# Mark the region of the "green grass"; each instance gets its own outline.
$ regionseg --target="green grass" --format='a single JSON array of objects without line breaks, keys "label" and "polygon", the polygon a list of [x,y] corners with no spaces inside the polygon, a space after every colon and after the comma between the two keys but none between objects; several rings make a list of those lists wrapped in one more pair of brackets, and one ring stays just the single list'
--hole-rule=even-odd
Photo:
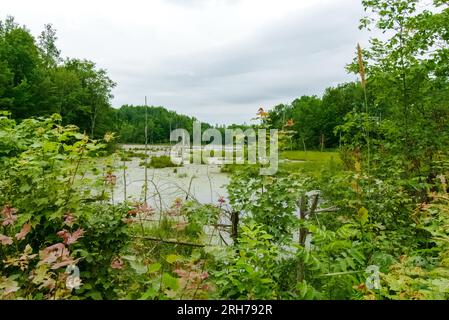
[{"label": "green grass", "polygon": [[[338,171],[342,169],[342,162],[338,152],[330,151],[326,152],[314,151],[310,151],[306,152],[302,151],[282,151],[279,155],[280,160],[279,166],[279,170],[290,172],[305,172],[318,176],[323,169],[328,169]],[[226,164],[221,167],[221,172],[226,173],[233,173],[242,166],[235,164]],[[285,162],[281,160],[290,160]]]},{"label": "green grass", "polygon": [[[329,169],[337,170],[341,169],[341,160],[338,152],[333,152],[307,151],[307,152],[295,150],[296,151],[284,151],[280,153],[280,159],[286,160],[295,161],[295,162],[283,162],[279,164],[280,169],[290,172],[306,171],[312,174],[318,174],[324,169],[331,168]],[[302,162],[296,162],[297,161],[304,161]]]},{"label": "green grass", "polygon": [[146,154],[142,152],[137,152],[133,150],[123,150],[118,153],[121,161],[131,161],[132,158],[137,158],[144,159],[146,158]]},{"label": "green grass", "polygon": [[328,161],[332,159],[339,159],[339,153],[337,152],[331,152],[323,151],[325,152],[315,151],[306,151],[308,152],[294,150],[296,151],[283,151],[279,154],[281,159],[285,159],[299,161],[308,161],[323,162]]}]

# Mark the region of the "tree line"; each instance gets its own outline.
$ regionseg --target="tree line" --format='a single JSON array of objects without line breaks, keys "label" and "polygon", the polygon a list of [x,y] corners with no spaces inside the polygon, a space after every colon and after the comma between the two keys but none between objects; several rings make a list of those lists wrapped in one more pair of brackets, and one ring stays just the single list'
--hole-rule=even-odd
[{"label": "tree line", "polygon": [[115,84],[109,77],[104,69],[98,68],[93,61],[68,58],[63,60],[56,45],[56,30],[48,23],[36,40],[27,28],[16,23],[13,17],[7,17],[5,21],[0,21],[0,108],[11,112],[13,118],[20,120],[35,116],[48,116],[58,112],[63,118],[65,123],[75,124],[92,136],[98,136],[106,132],[111,123],[110,106],[111,91]]},{"label": "tree line", "polygon": [[305,95],[296,99],[290,104],[281,104],[276,106],[269,110],[266,122],[271,127],[280,130],[289,130],[292,134],[291,147],[297,149],[314,149],[335,148],[340,145],[340,136],[335,133],[335,128],[345,122],[344,119],[345,115],[350,112],[361,112],[364,107],[364,95],[360,84],[354,82],[350,82],[327,88],[322,97]]}]

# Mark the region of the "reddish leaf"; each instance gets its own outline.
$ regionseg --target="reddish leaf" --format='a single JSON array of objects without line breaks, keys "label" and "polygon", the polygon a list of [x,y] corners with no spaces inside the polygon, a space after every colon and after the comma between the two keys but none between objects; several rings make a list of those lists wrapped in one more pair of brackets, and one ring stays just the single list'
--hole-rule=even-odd
[{"label": "reddish leaf", "polygon": [[60,260],[62,261],[56,263],[52,265],[51,269],[58,269],[62,267],[65,267],[69,265],[73,265],[77,263],[79,259],[75,260],[74,260],[70,257],[66,258]]},{"label": "reddish leaf", "polygon": [[79,238],[83,236],[84,232],[84,230],[80,228],[74,232],[70,236],[68,240],[67,239],[67,244],[69,245],[75,243]]},{"label": "reddish leaf", "polygon": [[62,230],[58,232],[57,231],[57,236],[63,239],[64,244],[66,244],[68,239],[70,235],[70,233],[66,230]]},{"label": "reddish leaf", "polygon": [[133,209],[128,211],[128,215],[136,216],[138,214],[142,217],[154,215],[154,209],[146,203],[140,204],[142,203],[138,203],[133,205]]},{"label": "reddish leaf", "polygon": [[64,244],[62,243],[58,243],[43,249],[40,253],[40,260],[41,258],[40,264],[44,263],[51,264],[57,261],[57,259],[68,255],[69,253]]},{"label": "reddish leaf", "polygon": [[74,264],[79,260],[73,260],[70,256],[68,250],[63,243],[59,243],[48,247],[41,251],[40,252],[40,261],[37,265],[46,264],[51,265],[51,269],[57,269],[69,265]]},{"label": "reddish leaf", "polygon": [[14,208],[8,205],[5,205],[2,211],[2,215],[4,219],[2,223],[3,226],[11,225],[17,220],[17,216],[13,214],[17,213],[17,209]]},{"label": "reddish leaf", "polygon": [[19,240],[23,240],[26,236],[31,230],[31,225],[28,223],[27,223],[23,225],[21,231],[15,235],[16,239]]},{"label": "reddish leaf", "polygon": [[0,243],[3,245],[11,245],[13,242],[12,238],[4,235],[2,234],[0,234]]},{"label": "reddish leaf", "polygon": [[70,227],[74,224],[75,220],[75,217],[70,213],[66,213],[64,216],[64,224]]},{"label": "reddish leaf", "polygon": [[80,228],[79,229],[72,233],[70,233],[66,230],[65,229],[58,232],[57,235],[63,239],[64,244],[70,245],[71,244],[75,243],[79,238],[83,236],[84,230]]}]

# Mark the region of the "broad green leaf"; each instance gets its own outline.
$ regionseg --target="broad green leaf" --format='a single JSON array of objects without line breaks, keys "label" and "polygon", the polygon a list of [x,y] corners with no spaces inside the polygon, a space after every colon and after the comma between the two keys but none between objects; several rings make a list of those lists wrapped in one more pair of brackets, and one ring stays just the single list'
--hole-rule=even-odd
[{"label": "broad green leaf", "polygon": [[362,225],[366,224],[368,221],[369,217],[368,210],[366,208],[362,207],[358,210],[358,212],[359,218]]},{"label": "broad green leaf", "polygon": [[161,268],[162,265],[159,263],[153,263],[148,266],[148,271],[149,273],[153,273],[158,272]]},{"label": "broad green leaf", "polygon": [[162,276],[162,282],[164,286],[169,288],[175,290],[179,288],[179,283],[177,278],[173,277],[169,274],[168,273],[164,273]]},{"label": "broad green leaf", "polygon": [[174,254],[169,254],[171,255],[166,256],[166,261],[171,264],[175,262],[179,261],[183,258],[182,257]]}]

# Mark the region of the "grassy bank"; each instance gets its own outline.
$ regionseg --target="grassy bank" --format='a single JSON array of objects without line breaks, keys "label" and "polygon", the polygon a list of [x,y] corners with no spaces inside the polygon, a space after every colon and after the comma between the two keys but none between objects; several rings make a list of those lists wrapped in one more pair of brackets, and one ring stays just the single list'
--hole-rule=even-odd
[{"label": "grassy bank", "polygon": [[295,172],[303,170],[315,174],[319,174],[322,169],[329,168],[333,168],[337,169],[341,167],[341,160],[338,152],[332,151],[326,151],[322,152],[318,151],[307,151],[307,152],[295,150],[293,151],[284,151],[280,153],[280,162],[279,166],[281,170],[287,170],[285,171]]}]

